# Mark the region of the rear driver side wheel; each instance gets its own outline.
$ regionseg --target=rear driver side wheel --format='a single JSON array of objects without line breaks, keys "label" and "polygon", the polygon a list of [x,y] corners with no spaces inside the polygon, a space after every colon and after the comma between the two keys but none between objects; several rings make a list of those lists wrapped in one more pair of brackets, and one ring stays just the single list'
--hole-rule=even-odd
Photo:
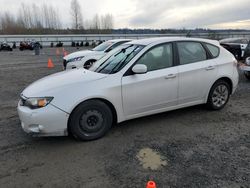
[{"label": "rear driver side wheel", "polygon": [[111,127],[112,126],[113,118],[112,113],[110,109],[104,102],[97,100],[92,100],[81,103],[75,110],[74,110],[70,117],[69,126],[70,132],[76,139],[81,140],[88,141],[97,139],[103,137],[108,131]]},{"label": "rear driver side wheel", "polygon": [[228,102],[228,101],[230,97],[230,88],[229,84],[225,81],[224,80],[220,80],[216,82],[212,87],[209,94],[207,103],[206,105],[209,109],[214,110],[218,110],[223,109]]}]

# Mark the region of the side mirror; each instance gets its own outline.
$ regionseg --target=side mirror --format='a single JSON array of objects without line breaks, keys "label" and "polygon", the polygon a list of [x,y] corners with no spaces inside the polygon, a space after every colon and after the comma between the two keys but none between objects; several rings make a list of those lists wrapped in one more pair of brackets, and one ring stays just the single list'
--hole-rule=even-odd
[{"label": "side mirror", "polygon": [[132,69],[133,73],[138,74],[143,74],[147,73],[147,66],[143,64],[136,64]]}]

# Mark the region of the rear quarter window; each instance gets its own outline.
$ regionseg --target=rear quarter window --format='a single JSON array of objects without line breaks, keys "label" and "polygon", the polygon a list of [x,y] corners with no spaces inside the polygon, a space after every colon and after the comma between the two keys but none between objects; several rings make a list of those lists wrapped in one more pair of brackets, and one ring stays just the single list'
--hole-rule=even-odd
[{"label": "rear quarter window", "polygon": [[180,65],[191,64],[189,63],[194,63],[207,60],[207,53],[205,49],[203,48],[202,44],[198,42],[186,41],[184,42],[177,42],[178,51],[179,57]]},{"label": "rear quarter window", "polygon": [[213,58],[215,58],[219,56],[220,50],[219,48],[213,45],[209,44],[205,44],[208,49],[210,52]]}]

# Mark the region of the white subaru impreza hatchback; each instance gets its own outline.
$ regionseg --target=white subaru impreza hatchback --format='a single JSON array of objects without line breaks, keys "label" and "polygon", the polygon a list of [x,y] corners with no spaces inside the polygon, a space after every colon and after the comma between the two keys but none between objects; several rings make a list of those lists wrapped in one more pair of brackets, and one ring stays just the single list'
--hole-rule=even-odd
[{"label": "white subaru impreza hatchback", "polygon": [[32,84],[23,91],[18,106],[18,111],[21,121],[22,128],[28,133],[40,136],[61,136],[70,133],[76,138],[82,140],[91,140],[99,138],[105,135],[112,125],[126,120],[154,114],[199,104],[204,104],[212,110],[221,110],[227,103],[231,94],[233,94],[238,84],[238,76],[237,63],[233,55],[222,47],[215,41],[203,39],[185,38],[155,38],[139,40],[127,43],[110,52],[95,64],[89,71],[82,68],[55,74],[44,78]]}]

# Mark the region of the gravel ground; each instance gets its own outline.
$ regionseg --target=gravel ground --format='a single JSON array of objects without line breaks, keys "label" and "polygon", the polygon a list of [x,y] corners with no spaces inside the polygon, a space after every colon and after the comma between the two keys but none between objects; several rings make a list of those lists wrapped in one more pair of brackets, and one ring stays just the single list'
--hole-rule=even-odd
[{"label": "gravel ground", "polygon": [[[158,188],[163,187],[201,187],[250,188],[250,83],[242,76],[238,90],[232,97],[226,108],[218,112],[208,111],[201,106],[197,106],[125,122],[116,126],[102,139],[90,142],[79,142],[70,137],[34,138],[27,135],[22,131],[16,109],[20,92],[33,81],[45,76],[62,70],[61,57],[55,55],[56,49],[43,49],[41,56],[34,56],[32,51],[0,52],[0,187],[88,187],[108,187],[140,188],[145,186],[147,181],[152,179],[156,182]],[[54,70],[46,68],[47,60],[50,56],[55,64]],[[72,47],[67,51],[75,51]]]}]

